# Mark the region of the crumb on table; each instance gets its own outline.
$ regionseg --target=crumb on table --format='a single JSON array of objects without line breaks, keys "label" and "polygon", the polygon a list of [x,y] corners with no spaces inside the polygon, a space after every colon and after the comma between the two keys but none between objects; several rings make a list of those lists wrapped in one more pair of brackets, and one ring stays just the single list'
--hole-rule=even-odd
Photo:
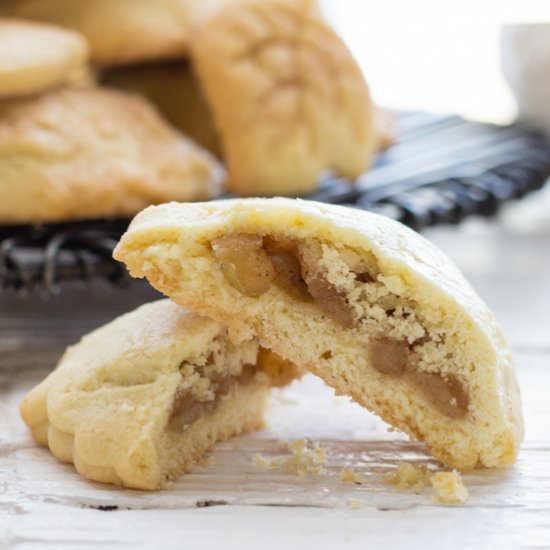
[{"label": "crumb on table", "polygon": [[255,467],[262,470],[271,470],[274,464],[275,459],[270,459],[259,453],[254,455],[252,460]]},{"label": "crumb on table", "polygon": [[436,493],[436,500],[445,504],[461,504],[465,503],[469,496],[468,491],[464,484],[461,476],[459,472],[455,470],[448,472],[437,472],[430,477],[430,481]]},{"label": "crumb on table", "polygon": [[204,466],[212,466],[216,464],[216,457],[213,455],[208,455],[210,456],[206,457],[203,463]]},{"label": "crumb on table", "polygon": [[355,472],[352,468],[348,467],[344,467],[340,473],[340,481],[344,483],[348,483],[361,484],[365,483],[366,479],[364,475]]},{"label": "crumb on table", "polygon": [[348,508],[355,510],[363,508],[364,504],[364,502],[358,499],[351,499],[347,501],[347,504]]},{"label": "crumb on table", "polygon": [[384,483],[396,486],[397,490],[411,490],[417,494],[421,494],[430,483],[430,478],[431,472],[426,466],[413,464],[405,462],[400,462],[395,470],[386,474],[383,478]]},{"label": "crumb on table", "polygon": [[279,470],[285,474],[292,474],[302,476],[325,474],[326,470],[323,466],[326,462],[326,452],[324,448],[317,444],[310,447],[305,439],[301,439],[293,441],[284,442],[287,449],[291,454],[290,456],[279,456],[272,458],[265,457],[264,455],[256,454],[253,458],[253,463],[255,467],[264,470]]}]

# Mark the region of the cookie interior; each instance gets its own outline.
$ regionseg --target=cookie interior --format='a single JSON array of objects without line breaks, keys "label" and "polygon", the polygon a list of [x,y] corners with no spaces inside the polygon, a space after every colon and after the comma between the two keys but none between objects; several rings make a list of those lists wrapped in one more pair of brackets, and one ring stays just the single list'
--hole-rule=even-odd
[{"label": "cookie interior", "polygon": [[[243,296],[256,299],[271,291],[282,302],[300,308],[309,318],[335,327],[353,338],[352,346],[362,348],[364,366],[369,374],[385,377],[392,384],[400,383],[421,395],[426,405],[439,415],[454,419],[466,419],[470,413],[470,395],[467,372],[464,372],[464,357],[458,353],[456,337],[442,328],[441,315],[403,295],[399,279],[385,277],[380,271],[373,254],[363,254],[346,247],[337,248],[316,239],[298,240],[275,234],[260,235],[235,233],[225,235],[211,242],[212,254],[227,283]],[[316,359],[321,364],[333,364],[334,354],[343,352],[319,342]]]},{"label": "cookie interior", "polygon": [[224,440],[238,433],[259,429],[263,424],[263,409],[269,385],[269,377],[261,371],[258,362],[258,347],[256,342],[246,342],[236,346],[232,344],[225,338],[216,338],[207,353],[191,360],[184,360],[177,367],[181,375],[180,381],[166,410],[165,422],[157,444],[163,468],[163,483],[183,471],[189,470],[216,441]]}]

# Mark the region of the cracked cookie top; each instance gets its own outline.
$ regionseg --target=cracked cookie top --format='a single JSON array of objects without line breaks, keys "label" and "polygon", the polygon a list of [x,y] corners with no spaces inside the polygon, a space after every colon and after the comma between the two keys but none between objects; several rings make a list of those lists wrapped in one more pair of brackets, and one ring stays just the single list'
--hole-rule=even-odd
[{"label": "cracked cookie top", "polygon": [[192,59],[213,113],[228,168],[230,189],[242,195],[299,194],[313,190],[322,171],[331,169],[350,178],[358,177],[369,165],[375,145],[371,116],[371,100],[362,72],[345,44],[319,16],[316,4],[310,0],[272,0],[264,2],[247,0],[221,10],[198,26],[192,38]]}]

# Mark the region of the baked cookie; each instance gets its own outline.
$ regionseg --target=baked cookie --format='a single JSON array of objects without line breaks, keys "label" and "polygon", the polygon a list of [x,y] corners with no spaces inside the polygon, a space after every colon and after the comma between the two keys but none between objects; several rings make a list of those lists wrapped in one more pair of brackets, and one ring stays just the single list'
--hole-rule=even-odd
[{"label": "baked cookie", "polygon": [[128,265],[131,275],[147,278],[153,286],[177,302],[227,325],[232,332],[244,339],[255,335],[263,345],[299,366],[320,376],[340,394],[348,395],[395,427],[426,443],[435,457],[451,467],[466,470],[479,466],[492,467],[511,465],[515,461],[523,431],[520,398],[510,350],[492,314],[451,261],[429,241],[394,220],[354,209],[305,201],[280,199],[242,199],[199,204],[169,204],[147,209],[136,217],[115,251],[115,257]]},{"label": "baked cookie", "polygon": [[346,177],[357,178],[370,164],[376,144],[371,118],[371,102],[367,86],[359,67],[341,39],[318,16],[316,3],[311,0],[243,0],[237,4],[225,7],[198,26],[192,38],[192,60],[208,101],[221,139],[223,153],[228,169],[228,187],[239,195],[291,195],[307,193],[315,189],[321,172],[330,169]]},{"label": "baked cookie", "polygon": [[78,30],[87,38],[90,44],[93,61],[101,65],[116,65],[156,59],[167,59],[184,56],[188,51],[190,33],[194,24],[222,5],[236,1],[234,0],[88,0],[84,1],[66,0],[1,0],[0,5],[0,16],[20,17],[53,23]]},{"label": "baked cookie", "polygon": [[[193,467],[205,452],[213,448],[214,443],[240,433],[258,429],[263,426],[263,412],[269,386],[280,381],[265,374],[258,365],[258,343],[252,340],[235,345],[229,341],[226,329],[216,322],[191,313],[167,300],[161,300],[141,307],[92,332],[65,353],[56,369],[26,396],[20,407],[22,416],[38,443],[48,446],[55,456],[65,462],[74,463],[77,471],[88,479],[146,490],[163,488],[171,478]],[[262,355],[263,365],[268,367],[271,359]]]},{"label": "baked cookie", "polygon": [[49,25],[9,19],[0,19],[0,98],[40,93],[53,87],[73,81],[86,73],[88,57],[88,47],[84,38],[78,33]]},{"label": "baked cookie", "polygon": [[180,60],[170,62],[142,64],[123,67],[118,67],[107,70],[102,73],[102,82],[106,85],[127,91],[140,93],[153,103],[165,118],[175,127],[217,156],[221,156],[221,149],[210,110],[189,62]]},{"label": "baked cookie", "polygon": [[0,223],[22,223],[133,215],[148,205],[173,200],[195,200],[215,196],[219,190],[224,171],[211,155],[169,127],[144,100],[121,92],[97,89],[61,89],[38,97],[8,100],[0,102]]}]

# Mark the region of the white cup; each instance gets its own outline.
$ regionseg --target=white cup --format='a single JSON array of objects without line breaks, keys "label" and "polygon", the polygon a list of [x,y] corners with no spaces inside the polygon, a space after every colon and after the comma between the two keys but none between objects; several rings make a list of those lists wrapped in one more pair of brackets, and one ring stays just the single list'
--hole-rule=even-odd
[{"label": "white cup", "polygon": [[530,23],[528,24],[513,24],[504,26],[501,31],[501,62],[503,74],[515,97],[518,108],[518,118],[531,124],[543,130],[550,135],[550,23]]}]

